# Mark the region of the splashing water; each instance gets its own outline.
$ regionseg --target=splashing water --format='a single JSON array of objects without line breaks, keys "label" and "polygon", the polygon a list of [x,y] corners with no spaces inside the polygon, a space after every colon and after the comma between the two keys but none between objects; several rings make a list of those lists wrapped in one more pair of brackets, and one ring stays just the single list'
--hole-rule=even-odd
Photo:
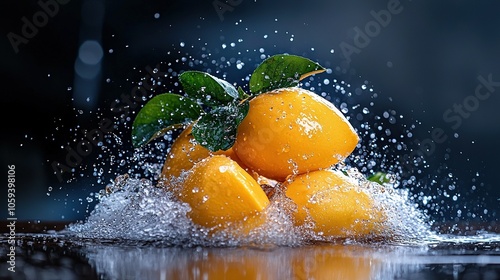
[{"label": "splashing water", "polygon": [[[188,205],[178,201],[167,190],[155,187],[165,156],[176,132],[171,130],[163,137],[145,147],[130,151],[123,148],[130,146],[129,137],[132,116],[122,112],[112,116],[116,129],[110,134],[104,135],[99,144],[99,161],[92,165],[99,189],[108,180],[112,181],[104,190],[96,191],[96,204],[86,220],[69,226],[64,233],[84,238],[143,240],[183,246],[208,245],[212,246],[223,245],[262,244],[298,245],[312,241],[329,241],[324,237],[305,228],[298,228],[293,225],[290,214],[293,204],[281,193],[276,194],[267,211],[265,224],[242,237],[225,231],[213,234],[191,222],[186,215],[190,209]],[[405,124],[401,115],[391,108],[378,112],[375,102],[379,95],[367,80],[358,85],[328,76],[334,74],[340,76],[344,72],[339,68],[327,68],[335,64],[330,61],[317,61],[327,67],[325,76],[310,76],[299,85],[315,92],[338,107],[357,129],[362,141],[344,164],[335,167],[348,173],[375,202],[376,206],[387,213],[387,241],[408,242],[417,242],[434,238],[436,234],[431,230],[432,223],[423,208],[438,211],[441,198],[426,195],[422,192],[412,193],[417,188],[424,190],[429,187],[419,182],[415,176],[407,174],[406,168],[425,166],[425,161],[417,159],[410,163],[400,161],[399,154],[412,150],[407,144],[416,126]],[[264,48],[246,50],[243,56],[236,43],[210,48],[206,45],[195,54],[188,53],[197,50],[185,42],[181,42],[167,53],[166,63],[161,63],[153,69],[153,74],[161,73],[153,78],[147,75],[131,85],[141,87],[146,83],[155,85],[140,101],[135,100],[136,110],[155,94],[165,92],[182,92],[177,80],[179,70],[187,67],[207,72],[229,81],[234,81],[245,90],[250,77],[248,73],[269,56]],[[364,176],[381,170],[393,174],[396,179],[390,184],[379,185],[366,180]],[[100,111],[100,117],[105,117],[105,113]],[[282,52],[276,48],[273,52]],[[234,40],[242,44],[242,40]]]},{"label": "splashing water", "polygon": [[[167,244],[188,246],[201,245],[279,244],[294,245],[315,241],[327,241],[329,240],[307,228],[298,228],[293,225],[290,213],[294,206],[281,192],[275,194],[266,212],[267,221],[262,226],[243,236],[224,231],[214,234],[194,224],[186,215],[190,210],[189,205],[179,202],[167,190],[155,187],[168,145],[174,138],[173,132],[169,132],[164,138],[136,151],[127,157],[127,153],[120,149],[116,151],[106,147],[102,149],[104,155],[99,156],[105,160],[98,166],[94,166],[94,174],[100,183],[104,182],[104,167],[114,168],[116,176],[111,184],[99,192],[96,206],[85,221],[70,225],[67,230],[68,234],[84,238],[144,240],[161,242]],[[433,236],[427,217],[409,200],[410,194],[409,189],[399,188],[397,183],[382,185],[367,181],[363,173],[385,166],[383,153],[376,153],[381,138],[374,137],[373,125],[367,117],[371,112],[368,108],[359,104],[348,104],[353,102],[350,84],[340,80],[323,78],[319,83],[315,77],[309,77],[301,86],[316,92],[331,102],[336,104],[351,121],[358,122],[365,120],[360,126],[359,135],[370,140],[358,145],[358,153],[352,156],[353,160],[337,167],[347,172],[375,202],[376,206],[387,213],[388,238],[402,242],[409,242]],[[180,59],[181,64],[215,73],[230,80],[229,71],[240,70],[247,65],[257,65],[259,60],[267,57],[262,49],[258,50],[259,59],[237,57],[213,59],[208,59],[213,54],[204,47],[201,59],[196,59],[187,54]],[[123,127],[103,142],[110,144],[113,140],[121,149],[128,138],[125,132],[129,131],[130,117],[119,124]],[[357,96],[367,93],[376,96],[366,83],[354,91]],[[172,66],[165,73],[172,73],[168,80],[177,76]],[[393,122],[395,112],[383,113],[391,115],[383,118]],[[128,170],[124,170],[118,162],[126,162]],[[240,81],[247,82],[250,76],[246,75]],[[166,92],[169,84],[162,82]],[[338,96],[327,93],[333,90]],[[331,74],[332,70],[328,69],[326,74]],[[179,44],[183,49],[185,44]]]},{"label": "splashing water", "polygon": [[267,221],[260,230],[258,228],[247,236],[234,235],[229,231],[223,231],[215,233],[210,233],[205,229],[194,224],[186,215],[190,209],[189,205],[178,201],[166,189],[155,187],[150,180],[129,178],[126,174],[118,177],[115,183],[107,187],[109,194],[105,194],[87,220],[83,223],[69,225],[67,233],[83,238],[116,239],[121,239],[151,241],[156,241],[169,245],[193,246],[197,245],[228,246],[257,243],[266,244],[279,244],[294,245],[302,242],[291,221],[278,205],[284,201],[277,199],[267,210]]},{"label": "splashing water", "polygon": [[[99,203],[85,222],[69,225],[67,233],[82,238],[154,241],[169,245],[190,246],[230,246],[254,244],[268,244],[293,246],[308,243],[312,241],[333,241],[311,230],[294,226],[289,212],[294,206],[283,194],[278,192],[274,194],[271,204],[266,210],[266,222],[246,235],[234,235],[229,231],[221,231],[214,234],[194,224],[186,215],[190,210],[189,205],[178,201],[164,188],[155,187],[150,180],[129,178],[126,174],[117,178],[115,182],[107,187],[107,194],[102,194]],[[370,182],[365,180],[364,190],[373,197],[378,207],[384,209],[388,215],[387,226],[392,238],[398,242],[413,242],[429,238],[433,235],[425,221],[425,216],[407,201],[408,192]]]}]

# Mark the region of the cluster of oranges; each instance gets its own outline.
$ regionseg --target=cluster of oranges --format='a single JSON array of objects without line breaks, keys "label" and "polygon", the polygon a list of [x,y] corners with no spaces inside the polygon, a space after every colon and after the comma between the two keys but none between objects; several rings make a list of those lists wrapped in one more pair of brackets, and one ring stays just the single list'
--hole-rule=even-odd
[{"label": "cluster of oranges", "polygon": [[354,150],[359,141],[356,131],[342,113],[329,101],[309,90],[296,86],[276,89],[261,94],[250,100],[248,113],[239,126],[234,144],[230,149],[211,152],[195,140],[191,133],[193,123],[189,124],[174,141],[165,161],[161,175],[163,183],[182,201],[189,204],[191,208],[189,215],[194,223],[212,230],[224,229],[231,225],[240,224],[249,229],[261,224],[265,219],[265,212],[273,198],[272,192],[266,192],[262,182],[274,182],[273,187],[278,189],[297,206],[292,218],[296,226],[310,225],[314,231],[322,235],[336,237],[367,236],[381,231],[384,218],[383,213],[375,207],[373,200],[349,177],[331,167],[347,158]]}]

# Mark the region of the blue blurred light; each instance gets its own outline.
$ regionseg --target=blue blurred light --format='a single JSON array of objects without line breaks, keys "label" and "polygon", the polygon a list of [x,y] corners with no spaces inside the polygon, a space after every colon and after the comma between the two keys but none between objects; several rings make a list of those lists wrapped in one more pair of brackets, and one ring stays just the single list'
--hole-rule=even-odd
[{"label": "blue blurred light", "polygon": [[87,40],[82,43],[79,49],[79,52],[78,57],[83,63],[88,64],[95,65],[101,62],[103,55],[103,51],[102,47],[100,43],[94,40]]}]

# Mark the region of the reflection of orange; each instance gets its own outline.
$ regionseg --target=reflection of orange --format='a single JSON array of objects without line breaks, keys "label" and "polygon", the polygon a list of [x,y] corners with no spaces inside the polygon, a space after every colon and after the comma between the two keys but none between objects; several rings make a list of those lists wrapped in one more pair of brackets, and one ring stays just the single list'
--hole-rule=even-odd
[{"label": "reflection of orange", "polygon": [[269,204],[269,201],[265,193],[257,182],[243,169],[234,161],[228,157],[223,155],[212,155],[200,161],[190,170],[181,186],[179,196],[180,200],[189,204],[192,209],[188,214],[195,224],[210,228],[215,227],[226,228],[231,223],[239,223],[246,220],[251,224],[264,221],[264,219],[256,219]]},{"label": "reflection of orange", "polygon": [[361,190],[352,179],[337,171],[321,170],[297,176],[291,183],[287,183],[286,188],[286,195],[298,206],[294,216],[296,225],[302,225],[311,220],[313,224],[312,228],[315,232],[327,237],[350,237],[354,236],[367,237],[371,234],[375,234],[380,232],[382,228],[383,218],[381,211],[375,208],[372,200],[369,195]]},{"label": "reflection of orange", "polygon": [[280,89],[259,95],[251,100],[249,112],[238,128],[237,138],[234,147],[235,152],[244,164],[261,175],[275,180],[282,181],[289,175],[296,173],[302,173],[328,167],[346,158],[354,149],[359,139],[354,129],[342,113],[332,104],[320,96],[310,91],[297,87]]},{"label": "reflection of orange", "polygon": [[282,276],[277,271],[283,268],[269,261],[277,261],[274,259],[270,259],[268,254],[264,251],[255,250],[240,248],[235,249],[229,248],[205,248],[202,252],[185,256],[185,253],[180,253],[178,258],[173,261],[180,264],[172,266],[171,269],[166,269],[165,273],[166,279],[174,279],[183,280],[187,279],[230,280],[280,279]]},{"label": "reflection of orange", "polygon": [[363,249],[359,251],[366,253],[366,249],[358,248],[352,246],[334,245],[326,246],[315,246],[311,248],[305,248],[300,251],[300,254],[294,254],[292,259],[293,279],[344,280],[365,280],[372,279],[372,268],[379,264],[376,259],[371,259],[355,254],[357,249]]},{"label": "reflection of orange", "polygon": [[288,247],[275,248],[270,250],[243,248],[204,248],[194,251],[185,250],[177,253],[175,258],[165,265],[162,272],[166,279],[235,279],[239,280],[250,279],[280,279],[301,280],[305,279],[328,280],[366,280],[375,278],[388,279],[393,279],[398,268],[391,267],[390,271],[384,271],[379,258],[374,256],[375,250],[373,248],[354,245],[319,244],[312,246]]}]

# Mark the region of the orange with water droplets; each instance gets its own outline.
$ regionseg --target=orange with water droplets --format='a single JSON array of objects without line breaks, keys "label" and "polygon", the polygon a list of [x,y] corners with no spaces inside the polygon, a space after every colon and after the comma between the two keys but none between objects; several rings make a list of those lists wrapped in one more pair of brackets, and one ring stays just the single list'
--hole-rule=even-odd
[{"label": "orange with water droplets", "polygon": [[182,173],[191,169],[194,165],[196,163],[212,154],[220,154],[225,155],[236,161],[242,168],[246,169],[246,167],[234,152],[232,148],[225,151],[218,151],[214,153],[211,152],[196,141],[191,133],[192,129],[192,124],[189,124],[175,139],[167,155],[161,172],[162,183],[167,183],[172,180],[176,181]]},{"label": "orange with water droplets", "polygon": [[355,148],[359,140],[357,133],[343,114],[331,103],[322,97],[308,90],[297,87],[279,89],[259,95],[251,100],[249,111],[238,128],[236,141],[233,147],[236,154],[247,167],[268,178],[283,181],[287,176],[327,168],[343,160],[350,155]]},{"label": "orange with water droplets", "polygon": [[366,237],[380,234],[384,228],[385,215],[381,209],[377,208],[371,196],[357,185],[358,184],[349,177],[338,171],[326,170],[319,170],[300,175],[294,178],[289,182],[285,183],[286,195],[289,198],[297,205],[297,211],[293,214],[295,225],[300,226],[310,223],[313,231],[327,237],[337,237],[341,238],[350,237]]},{"label": "orange with water droplets", "polygon": [[180,177],[181,173],[192,168],[194,164],[202,159],[207,157],[210,155],[210,151],[197,143],[191,133],[192,125],[188,125],[175,139],[171,146],[164,163],[161,174],[161,177],[167,180]]},{"label": "orange with water droplets", "polygon": [[251,175],[238,165],[235,161],[224,155],[212,155],[196,163],[187,175],[184,181],[182,182],[178,196],[180,200],[190,205],[191,211],[187,213],[194,223],[209,228],[227,228],[232,225],[242,223],[250,230],[265,220],[258,217],[263,217],[263,213],[270,202],[264,191]]}]

